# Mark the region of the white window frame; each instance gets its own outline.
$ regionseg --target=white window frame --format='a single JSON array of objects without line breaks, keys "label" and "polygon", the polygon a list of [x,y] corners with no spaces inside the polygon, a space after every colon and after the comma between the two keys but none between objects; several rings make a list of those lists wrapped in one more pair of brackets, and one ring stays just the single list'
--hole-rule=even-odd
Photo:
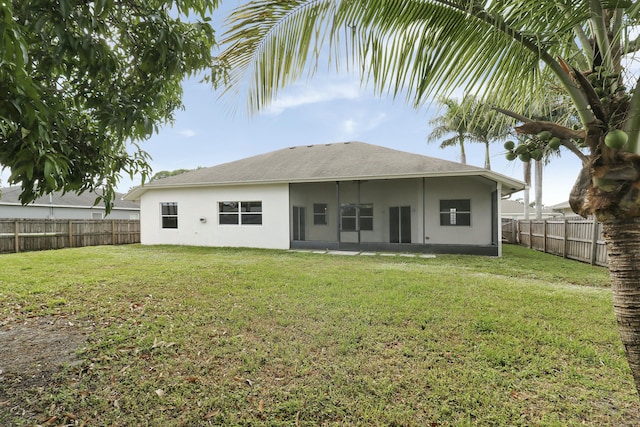
[{"label": "white window frame", "polygon": [[218,201],[218,225],[241,226],[262,226],[263,212],[262,201],[256,200],[251,200],[247,201]]},{"label": "white window frame", "polygon": [[[160,210],[161,220],[160,224],[162,229],[178,229],[178,202],[160,202]],[[175,226],[172,226],[171,222],[175,221]]]},{"label": "white window frame", "polygon": [[[374,228],[374,208],[372,203],[362,203],[360,204],[348,203],[346,204],[342,204],[340,208],[340,225],[341,231],[355,232],[356,231],[372,231]],[[344,219],[350,220],[354,222],[354,228],[344,228]],[[362,219],[370,220],[371,228],[362,228]],[[354,215],[345,215],[345,209],[354,209]],[[362,212],[363,208],[371,211],[371,215],[363,215]]]},{"label": "white window frame", "polygon": [[328,203],[313,203],[313,225],[328,225]]},{"label": "white window frame", "polygon": [[[471,227],[471,199],[442,199],[440,202],[440,225],[444,227],[454,226],[455,227]],[[452,204],[468,204],[468,209],[463,209],[459,206],[446,206]],[[464,217],[469,221],[459,221],[459,219]]]}]

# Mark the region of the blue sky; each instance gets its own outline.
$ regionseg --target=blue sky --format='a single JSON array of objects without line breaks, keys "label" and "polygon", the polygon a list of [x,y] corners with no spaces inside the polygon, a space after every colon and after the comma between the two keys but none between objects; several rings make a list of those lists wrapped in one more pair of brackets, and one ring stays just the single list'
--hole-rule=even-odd
[{"label": "blue sky", "polygon": [[[245,114],[245,99],[220,99],[210,87],[195,79],[184,82],[184,98],[185,110],[177,112],[174,126],[166,126],[141,146],[152,156],[153,171],[211,166],[291,146],[350,141],[359,141],[453,161],[459,161],[459,148],[440,149],[438,142],[428,143],[427,138],[431,131],[430,120],[439,114],[438,105],[434,104],[417,110],[405,104],[403,99],[380,98],[361,88],[357,79],[348,75],[322,74],[311,80],[298,83],[284,90],[270,109],[252,117]],[[543,203],[548,206],[566,201],[580,167],[579,160],[565,149],[561,158],[554,158],[544,171]],[[519,179],[523,176],[522,165],[519,161],[509,162],[505,159],[501,141],[491,145],[492,170]],[[484,145],[467,142],[467,164],[482,167],[484,163]],[[119,189],[124,192],[140,181],[123,181]],[[231,107],[236,107],[238,113],[230,114]],[[511,198],[517,199],[523,195],[517,194]]]}]

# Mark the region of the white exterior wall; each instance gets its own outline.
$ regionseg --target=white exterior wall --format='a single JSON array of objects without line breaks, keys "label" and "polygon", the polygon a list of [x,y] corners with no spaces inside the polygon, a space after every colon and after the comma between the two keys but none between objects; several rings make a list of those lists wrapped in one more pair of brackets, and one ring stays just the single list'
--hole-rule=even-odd
[{"label": "white exterior wall", "polygon": [[[266,185],[165,189],[149,190],[141,196],[141,244],[173,244],[178,245],[247,247],[281,249],[289,249],[289,195],[288,184]],[[218,201],[262,201],[262,225],[235,225],[219,224],[218,213]],[[161,206],[162,202],[176,202],[178,206],[178,229],[163,229],[161,219]]]}]

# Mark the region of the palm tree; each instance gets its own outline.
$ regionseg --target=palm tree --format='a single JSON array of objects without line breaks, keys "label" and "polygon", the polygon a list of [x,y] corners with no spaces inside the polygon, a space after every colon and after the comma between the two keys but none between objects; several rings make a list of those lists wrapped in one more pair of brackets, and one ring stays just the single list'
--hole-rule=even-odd
[{"label": "palm tree", "polygon": [[499,120],[496,116],[496,111],[488,106],[478,102],[473,96],[467,96],[459,103],[453,98],[441,98],[438,102],[445,107],[445,113],[431,120],[429,124],[436,125],[428,137],[429,142],[436,141],[448,134],[454,133],[454,136],[441,141],[440,148],[444,148],[459,145],[461,153],[460,158],[461,163],[466,164],[465,141],[484,143],[485,147],[485,161],[484,168],[491,169],[489,144],[496,140],[505,138],[510,133],[510,128],[505,120]]},{"label": "palm tree", "polygon": [[[220,68],[227,71],[228,90],[247,89],[249,111],[255,111],[269,104],[281,88],[302,76],[317,70],[319,60],[327,55],[338,70],[346,63],[361,74],[362,81],[378,93],[397,97],[402,95],[418,109],[436,94],[447,97],[457,90],[476,94],[482,102],[500,107],[503,113],[521,122],[515,131],[539,138],[539,150],[549,147],[548,136],[556,137],[562,146],[580,158],[584,166],[571,193],[570,203],[574,212],[586,217],[593,214],[603,223],[608,249],[615,313],[636,387],[640,391],[640,118],[640,81],[628,61],[640,48],[640,39],[633,39],[640,19],[640,3],[628,1],[575,0],[571,2],[548,0],[253,0],[238,7],[230,18],[228,31],[223,37],[224,50],[219,59]],[[577,129],[526,116],[525,104],[543,104],[544,94],[556,88],[565,93],[568,104],[579,117],[580,125]]]},{"label": "palm tree", "polygon": [[485,156],[484,165],[485,169],[491,169],[490,158],[490,144],[495,141],[499,140],[503,140],[512,133],[513,125],[513,120],[497,114],[496,110],[489,105],[479,102],[473,96],[470,100],[470,115],[472,119],[471,126],[471,140],[485,145]]},{"label": "palm tree", "polygon": [[524,219],[529,220],[530,195],[531,179],[531,160],[523,163],[523,179],[526,185],[524,192]]},{"label": "palm tree", "polygon": [[466,137],[469,137],[469,131],[467,125],[467,118],[461,109],[461,105],[454,99],[443,99],[439,101],[445,108],[445,112],[441,115],[431,120],[429,124],[437,126],[432,129],[428,139],[429,142],[436,141],[449,134],[454,133],[455,135],[440,142],[440,148],[445,148],[459,145],[460,149],[460,162],[466,165],[466,156],[464,142]]}]

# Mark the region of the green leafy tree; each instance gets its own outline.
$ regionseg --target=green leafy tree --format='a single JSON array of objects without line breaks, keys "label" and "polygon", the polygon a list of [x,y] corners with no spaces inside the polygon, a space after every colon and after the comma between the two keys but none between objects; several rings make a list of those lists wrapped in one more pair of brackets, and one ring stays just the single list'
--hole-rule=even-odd
[{"label": "green leafy tree", "polygon": [[[354,64],[365,82],[379,94],[404,95],[411,104],[420,107],[436,94],[447,97],[459,88],[478,95],[481,101],[504,108],[504,112],[522,122],[516,129],[519,133],[537,137],[533,150],[547,150],[553,139],[580,158],[584,165],[570,197],[571,208],[581,216],[594,215],[603,222],[608,248],[615,312],[636,388],[640,389],[640,224],[640,81],[628,61],[640,48],[640,39],[633,38],[640,20],[640,3],[622,0],[577,0],[570,2],[542,0],[255,0],[242,4],[231,17],[224,43],[226,47],[220,59],[228,71],[229,92],[242,87],[247,89],[249,109],[254,111],[267,105],[282,87],[305,74],[317,71],[319,59],[327,51],[332,65]],[[579,116],[580,126],[576,129],[550,121],[526,117],[525,105],[533,103],[543,105],[550,81],[566,95],[568,106]]]},{"label": "green leafy tree", "polygon": [[121,1],[39,0],[27,1],[9,0],[0,4],[0,166],[10,169],[9,184],[22,184],[21,202],[28,203],[43,194],[54,191],[97,191],[110,208],[118,181],[123,174],[147,176],[150,171],[147,154],[136,144],[148,137],[162,125],[172,120],[174,112],[181,107],[182,83],[184,78],[211,67],[214,32],[208,21],[218,0],[141,0]]},{"label": "green leafy tree", "polygon": [[[179,175],[193,170],[195,169],[175,169],[177,170],[168,171],[164,170],[156,173],[150,178],[150,181],[153,181],[165,178],[172,176]],[[201,167],[196,168],[200,170]]]},{"label": "green leafy tree", "polygon": [[446,108],[443,114],[431,120],[430,124],[435,125],[428,138],[429,142],[436,141],[449,134],[456,134],[452,137],[440,141],[440,149],[458,145],[460,149],[460,155],[461,163],[466,164],[465,141],[481,143],[485,145],[485,161],[484,167],[491,170],[490,155],[490,144],[494,141],[506,138],[512,129],[508,124],[512,120],[506,121],[504,117],[499,117],[496,111],[489,106],[481,103],[471,96],[467,96],[460,102],[450,98],[440,98],[439,103]]}]

